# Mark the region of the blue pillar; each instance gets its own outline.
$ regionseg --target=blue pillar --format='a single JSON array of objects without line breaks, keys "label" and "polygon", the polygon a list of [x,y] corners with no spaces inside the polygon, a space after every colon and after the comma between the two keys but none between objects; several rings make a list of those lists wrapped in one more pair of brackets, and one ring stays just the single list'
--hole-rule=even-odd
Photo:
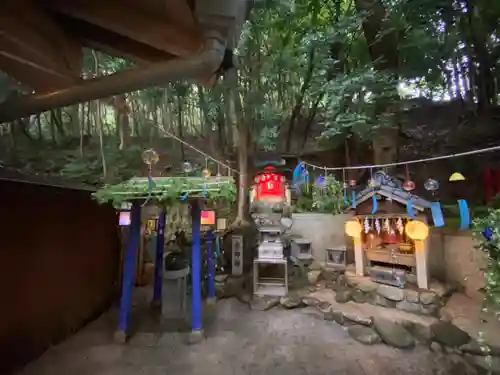
[{"label": "blue pillar", "polygon": [[163,263],[165,227],[166,223],[166,211],[163,209],[158,218],[157,227],[156,247],[155,262],[154,287],[152,306],[155,307],[160,307],[162,303],[162,287]]},{"label": "blue pillar", "polygon": [[193,343],[199,342],[203,338],[202,317],[201,294],[201,265],[200,242],[201,218],[201,211],[198,201],[193,200],[191,205],[192,227],[192,268],[191,272],[192,280],[192,330],[190,338],[190,342]]},{"label": "blue pillar", "polygon": [[127,247],[126,250],[123,267],[122,288],[118,321],[118,326],[115,335],[115,341],[122,343],[126,342],[126,337],[129,321],[129,315],[131,307],[132,297],[134,285],[136,254],[139,245],[141,226],[141,207],[138,202],[134,202],[131,211],[131,222]]},{"label": "blue pillar", "polygon": [[213,233],[211,229],[207,233],[206,241],[207,251],[207,255],[208,277],[208,296],[207,303],[211,304],[215,303],[216,299],[215,288],[215,271],[213,253],[213,246],[212,248],[213,240]]}]

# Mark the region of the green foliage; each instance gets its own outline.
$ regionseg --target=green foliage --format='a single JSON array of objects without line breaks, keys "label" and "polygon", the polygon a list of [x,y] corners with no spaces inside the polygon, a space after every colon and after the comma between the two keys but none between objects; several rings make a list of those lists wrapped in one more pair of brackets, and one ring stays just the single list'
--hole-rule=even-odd
[{"label": "green foliage", "polygon": [[[168,178],[155,178],[153,187],[151,200],[158,203],[168,205],[174,204],[180,202],[180,198],[183,193],[188,193],[189,198],[201,198],[206,183],[206,200],[211,202],[232,203],[236,201],[236,190],[232,178],[211,178],[209,179],[189,177],[170,177]],[[136,199],[149,199],[149,187],[147,178],[134,179],[121,183],[113,185],[105,185],[94,194],[95,199],[101,203],[111,203],[115,206],[120,206],[123,202],[127,202]]]},{"label": "green foliage", "polygon": [[346,206],[343,195],[343,184],[330,175],[324,178],[324,184],[313,184],[303,188],[294,206],[295,212],[308,212],[327,213],[335,215],[342,213]]},{"label": "green foliage", "polygon": [[[485,271],[485,287],[487,300],[495,304],[496,307],[500,307],[500,208],[490,209],[486,215],[473,220],[473,232],[474,236],[479,243],[478,248],[485,252],[487,256],[487,267]],[[486,228],[491,228],[493,232],[492,239],[489,241],[485,239],[481,232]]]}]

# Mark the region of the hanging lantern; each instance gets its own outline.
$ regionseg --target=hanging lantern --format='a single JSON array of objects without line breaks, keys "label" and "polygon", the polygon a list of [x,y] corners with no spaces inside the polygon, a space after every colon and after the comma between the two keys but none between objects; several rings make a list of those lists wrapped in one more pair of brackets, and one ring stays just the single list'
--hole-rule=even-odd
[{"label": "hanging lantern", "polygon": [[437,180],[429,178],[429,179],[426,180],[424,184],[424,188],[428,191],[433,192],[437,191],[439,188],[439,183]]},{"label": "hanging lantern", "polygon": [[142,154],[142,159],[145,164],[150,165],[148,166],[155,165],[159,160],[159,156],[157,152],[153,149],[146,149]]},{"label": "hanging lantern", "polygon": [[356,220],[350,220],[345,222],[345,232],[348,236],[357,238],[358,236],[359,238],[362,230],[361,224]]},{"label": "hanging lantern", "polygon": [[449,177],[449,181],[451,182],[460,181],[464,181],[465,179],[465,177],[459,172],[455,172]]},{"label": "hanging lantern", "polygon": [[421,221],[415,220],[414,221],[410,221],[405,227],[405,231],[408,236],[409,237],[413,240],[424,240],[428,237],[429,233],[429,229],[427,225]]},{"label": "hanging lantern", "polygon": [[182,169],[184,173],[188,173],[192,172],[193,168],[190,162],[186,161],[182,163]]},{"label": "hanging lantern", "polygon": [[211,173],[209,169],[208,168],[204,168],[202,172],[202,174],[203,178],[207,178],[210,177]]},{"label": "hanging lantern", "polygon": [[349,182],[349,186],[351,187],[355,187],[357,185],[357,181],[354,179],[350,179]]}]

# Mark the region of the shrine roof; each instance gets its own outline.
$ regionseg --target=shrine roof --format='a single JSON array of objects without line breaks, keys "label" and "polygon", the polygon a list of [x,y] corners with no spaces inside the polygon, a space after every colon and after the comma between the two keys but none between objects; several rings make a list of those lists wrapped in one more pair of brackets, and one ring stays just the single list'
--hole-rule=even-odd
[{"label": "shrine roof", "polygon": [[205,199],[211,201],[222,200],[232,202],[236,201],[236,189],[233,177],[223,176],[206,178],[200,177],[162,177],[153,179],[153,185],[150,191],[148,178],[136,178],[114,185],[106,185],[94,193],[94,197],[101,203],[112,203],[119,206],[121,203],[136,200],[150,200],[168,205],[176,201],[182,202],[191,199]]},{"label": "shrine roof", "polygon": [[405,206],[408,200],[411,200],[414,208],[420,211],[431,208],[431,202],[419,196],[403,190],[402,185],[402,181],[389,175],[382,171],[376,171],[370,179],[369,185],[358,194],[355,203],[360,204],[371,198],[373,195],[377,194],[383,196],[387,199],[391,199]]}]

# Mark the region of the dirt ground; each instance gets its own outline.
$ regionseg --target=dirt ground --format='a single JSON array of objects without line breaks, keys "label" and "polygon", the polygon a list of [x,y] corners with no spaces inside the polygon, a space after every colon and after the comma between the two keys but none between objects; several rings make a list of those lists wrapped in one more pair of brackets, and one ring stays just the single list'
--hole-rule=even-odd
[{"label": "dirt ground", "polygon": [[156,329],[149,324],[142,324],[127,345],[114,345],[112,337],[116,312],[110,311],[61,344],[50,349],[40,358],[19,371],[16,375],[133,375],[141,374],[148,375],[167,374],[184,375],[209,374],[260,375],[306,375],[335,374],[370,375],[451,374],[447,357],[433,353],[423,346],[405,352],[383,345],[365,346],[353,340],[342,326],[325,320],[311,309],[289,310],[278,308],[265,312],[255,311],[234,299],[218,301],[211,314],[211,319],[205,331],[207,338],[199,344],[191,346],[186,344],[186,333],[170,332],[166,328]]}]

